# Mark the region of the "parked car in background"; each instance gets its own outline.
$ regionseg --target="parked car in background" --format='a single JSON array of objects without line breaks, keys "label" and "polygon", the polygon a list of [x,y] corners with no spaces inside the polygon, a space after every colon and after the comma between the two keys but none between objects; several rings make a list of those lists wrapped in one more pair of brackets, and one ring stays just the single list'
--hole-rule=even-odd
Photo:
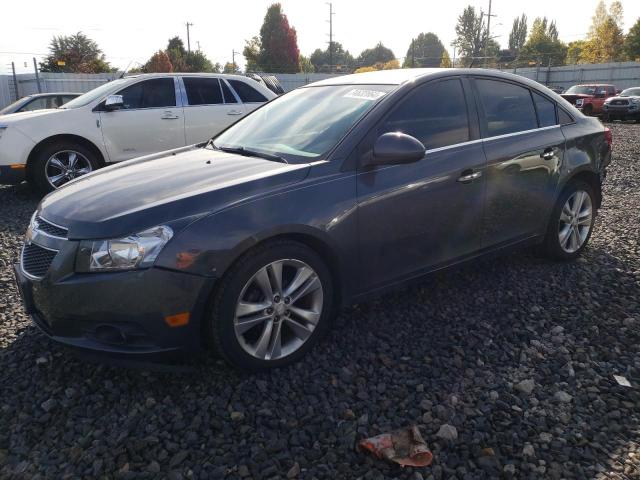
[{"label": "parked car in background", "polygon": [[267,75],[260,73],[247,73],[246,76],[258,82],[263,84],[273,92],[278,95],[284,94],[285,92],[279,81],[276,76],[272,75]]},{"label": "parked car in background", "polygon": [[637,122],[640,121],[640,87],[634,87],[623,90],[618,96],[608,98],[603,105],[603,115],[605,120],[609,121],[618,119],[623,121],[632,119]]},{"label": "parked car in background", "polygon": [[286,365],[304,355],[327,331],[336,308],[427,274],[492,252],[536,244],[551,258],[570,261],[580,255],[590,238],[611,153],[611,134],[597,119],[586,117],[549,89],[521,76],[483,69],[401,69],[335,77],[294,90],[270,102],[206,143],[132,160],[80,178],[44,198],[33,215],[16,274],[27,312],[47,335],[60,342],[90,350],[139,358],[212,347],[233,364],[250,370]]},{"label": "parked car in background", "polygon": [[606,84],[587,84],[583,85],[576,85],[571,87],[565,92],[561,96],[574,105],[586,115],[598,115],[602,113],[605,100],[616,95],[618,91],[614,85]]},{"label": "parked car in background", "polygon": [[261,84],[243,76],[218,74],[147,74],[127,77],[109,82],[71,101],[60,108],[21,113],[0,117],[0,183],[16,183],[26,179],[41,191],[46,192],[58,188],[70,180],[109,164],[165,150],[206,141],[248,113],[277,95]]},{"label": "parked car in background", "polygon": [[82,94],[78,93],[71,93],[61,92],[59,93],[45,93],[29,95],[22,98],[0,110],[0,115],[4,115],[22,112],[46,109],[54,109],[59,107]]}]

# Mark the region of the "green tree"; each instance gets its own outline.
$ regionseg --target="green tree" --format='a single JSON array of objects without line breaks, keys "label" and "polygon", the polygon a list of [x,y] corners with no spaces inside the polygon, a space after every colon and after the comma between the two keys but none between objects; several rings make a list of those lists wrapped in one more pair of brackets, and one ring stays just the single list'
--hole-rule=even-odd
[{"label": "green tree", "polygon": [[509,36],[509,42],[508,47],[512,54],[516,56],[522,48],[526,42],[528,29],[527,22],[527,17],[524,12],[520,17],[516,17],[513,22],[512,29]]},{"label": "green tree", "polygon": [[460,53],[461,64],[466,67],[477,65],[481,62],[479,58],[483,55],[484,46],[486,38],[486,27],[482,10],[478,14],[473,6],[467,6],[458,18],[455,29],[456,33],[456,37],[452,44]]},{"label": "green tree", "polygon": [[360,67],[366,67],[373,66],[378,63],[384,64],[395,59],[394,53],[388,48],[383,45],[380,41],[375,47],[362,51],[356,60],[356,64]]},{"label": "green tree", "polygon": [[314,67],[316,72],[330,72],[330,64],[332,61],[333,67],[333,71],[350,71],[354,68],[355,60],[348,50],[346,52],[340,42],[333,42],[333,51],[331,56],[330,54],[328,45],[325,50],[317,49],[310,55],[310,60]]},{"label": "green tree", "polygon": [[243,55],[245,58],[246,64],[245,68],[247,72],[253,72],[260,71],[259,62],[260,64],[260,58],[261,44],[260,37],[254,36],[249,40],[245,40],[245,46],[243,50]]},{"label": "green tree", "polygon": [[170,38],[167,45],[166,52],[173,66],[175,72],[185,72],[190,71],[188,67],[185,60],[187,53],[182,40],[177,36]]},{"label": "green tree", "polygon": [[218,64],[214,65],[206,56],[205,54],[200,51],[192,51],[187,53],[184,59],[188,72],[195,72],[218,73],[220,72],[220,65]]},{"label": "green tree", "polygon": [[592,20],[592,24],[589,31],[588,38],[581,55],[581,59],[586,63],[598,63],[615,62],[624,60],[625,55],[624,44],[624,37],[622,29],[622,5],[617,1],[613,1],[608,12],[603,0],[598,3]]},{"label": "green tree", "polygon": [[295,28],[290,26],[286,15],[282,12],[282,8],[279,3],[275,3],[268,8],[260,32],[260,52],[258,58],[258,65],[262,70],[277,73],[294,73],[298,71],[299,67],[299,49],[297,43],[297,34]]},{"label": "green tree", "polygon": [[68,36],[54,36],[50,43],[49,49],[49,53],[40,64],[40,70],[44,72],[94,73],[112,72],[112,68],[106,60],[102,50],[98,47],[97,43],[81,32]]},{"label": "green tree", "polygon": [[241,71],[238,65],[231,62],[227,62],[224,66],[222,73],[229,74],[239,74],[242,72]]},{"label": "green tree", "polygon": [[534,21],[527,40],[525,44],[520,51],[518,57],[518,64],[523,65],[533,65],[537,64],[546,66],[548,65],[555,66],[563,64],[566,56],[567,50],[567,46],[558,39],[558,32],[554,21],[549,22],[546,17],[537,17]]},{"label": "green tree", "polygon": [[451,59],[446,49],[444,49],[441,56],[439,68],[449,68],[453,67]]},{"label": "green tree", "polygon": [[584,63],[582,59],[582,52],[583,52],[588,41],[584,40],[579,40],[571,42],[567,45],[567,53],[566,55],[565,64],[570,65],[575,64]]},{"label": "green tree", "polygon": [[634,61],[640,61],[640,17],[631,28],[628,33],[625,39],[624,48],[625,53],[629,60]]},{"label": "green tree", "polygon": [[432,68],[439,67],[441,62],[443,53],[445,49],[443,44],[437,35],[431,32],[426,33],[420,33],[410,44],[403,63],[403,68],[421,68],[419,67]]},{"label": "green tree", "polygon": [[166,73],[173,72],[173,67],[168,55],[165,51],[159,50],[147,61],[142,70],[146,73]]},{"label": "green tree", "polygon": [[299,71],[302,73],[313,73],[315,72],[315,68],[310,59],[310,58],[305,56],[301,54],[299,57]]}]

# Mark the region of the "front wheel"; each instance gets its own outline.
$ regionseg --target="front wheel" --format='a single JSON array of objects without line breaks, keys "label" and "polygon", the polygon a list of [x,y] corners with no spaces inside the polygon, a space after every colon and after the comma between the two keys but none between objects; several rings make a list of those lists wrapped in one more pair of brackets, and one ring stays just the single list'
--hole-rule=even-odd
[{"label": "front wheel", "polygon": [[314,251],[302,244],[291,241],[278,241],[263,245],[247,253],[224,277],[214,298],[209,325],[209,338],[215,349],[232,364],[246,370],[260,370],[287,365],[297,360],[312,348],[328,329],[333,306],[333,288],[330,272],[321,257]]},{"label": "front wheel", "polygon": [[594,191],[590,185],[582,181],[574,180],[567,185],[559,197],[551,216],[545,238],[542,247],[545,254],[550,257],[559,260],[572,260],[576,258],[582,253],[590,238],[595,220],[596,212],[595,208],[596,202]]},{"label": "front wheel", "polygon": [[62,141],[50,143],[41,149],[36,155],[34,163],[30,167],[31,171],[29,176],[32,182],[40,192],[47,193],[60,187],[73,179],[87,174],[99,168],[99,163],[94,152],[80,143]]}]

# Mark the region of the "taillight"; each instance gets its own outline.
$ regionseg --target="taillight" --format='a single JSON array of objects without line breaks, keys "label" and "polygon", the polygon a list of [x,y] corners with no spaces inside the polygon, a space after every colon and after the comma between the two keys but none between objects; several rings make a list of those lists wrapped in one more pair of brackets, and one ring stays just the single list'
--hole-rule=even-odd
[{"label": "taillight", "polygon": [[605,135],[605,138],[610,148],[612,145],[612,141],[613,139],[611,130],[607,127],[606,126],[604,131]]}]

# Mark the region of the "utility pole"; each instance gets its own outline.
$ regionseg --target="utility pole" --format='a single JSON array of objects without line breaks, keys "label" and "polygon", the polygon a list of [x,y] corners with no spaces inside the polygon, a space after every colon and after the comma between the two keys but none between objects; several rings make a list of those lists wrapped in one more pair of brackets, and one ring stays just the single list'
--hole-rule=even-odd
[{"label": "utility pole", "polygon": [[200,45],[200,41],[196,41],[196,42],[198,46],[198,51],[199,51],[201,50]]},{"label": "utility pole", "polygon": [[190,47],[190,26],[193,26],[193,23],[187,22],[186,21],[187,34],[188,50],[189,54],[191,52]]},{"label": "utility pole", "polygon": [[487,30],[484,48],[484,68],[487,68],[488,63],[487,52],[488,42],[491,37],[490,36],[490,29],[491,17],[496,15],[491,15],[492,0],[489,0],[489,3],[488,14],[486,14],[487,18]]},{"label": "utility pole", "polygon": [[332,3],[326,2],[329,6],[329,25],[330,29],[329,34],[329,73],[332,73],[333,69],[333,39],[332,22],[334,14],[332,8]]},{"label": "utility pole", "polygon": [[38,93],[42,93],[41,85],[40,80],[37,64],[36,59],[37,58],[33,57],[33,62],[35,73],[36,81],[37,83]]},{"label": "utility pole", "polygon": [[242,52],[238,52],[233,49],[232,50],[232,69],[233,69],[232,73],[236,73],[236,67],[235,58],[235,54],[238,54]]},{"label": "utility pole", "polygon": [[15,68],[15,64],[12,60],[11,64],[12,70],[12,74],[14,85],[16,99],[15,97],[16,102],[20,97],[19,96],[19,95],[17,78]]}]

